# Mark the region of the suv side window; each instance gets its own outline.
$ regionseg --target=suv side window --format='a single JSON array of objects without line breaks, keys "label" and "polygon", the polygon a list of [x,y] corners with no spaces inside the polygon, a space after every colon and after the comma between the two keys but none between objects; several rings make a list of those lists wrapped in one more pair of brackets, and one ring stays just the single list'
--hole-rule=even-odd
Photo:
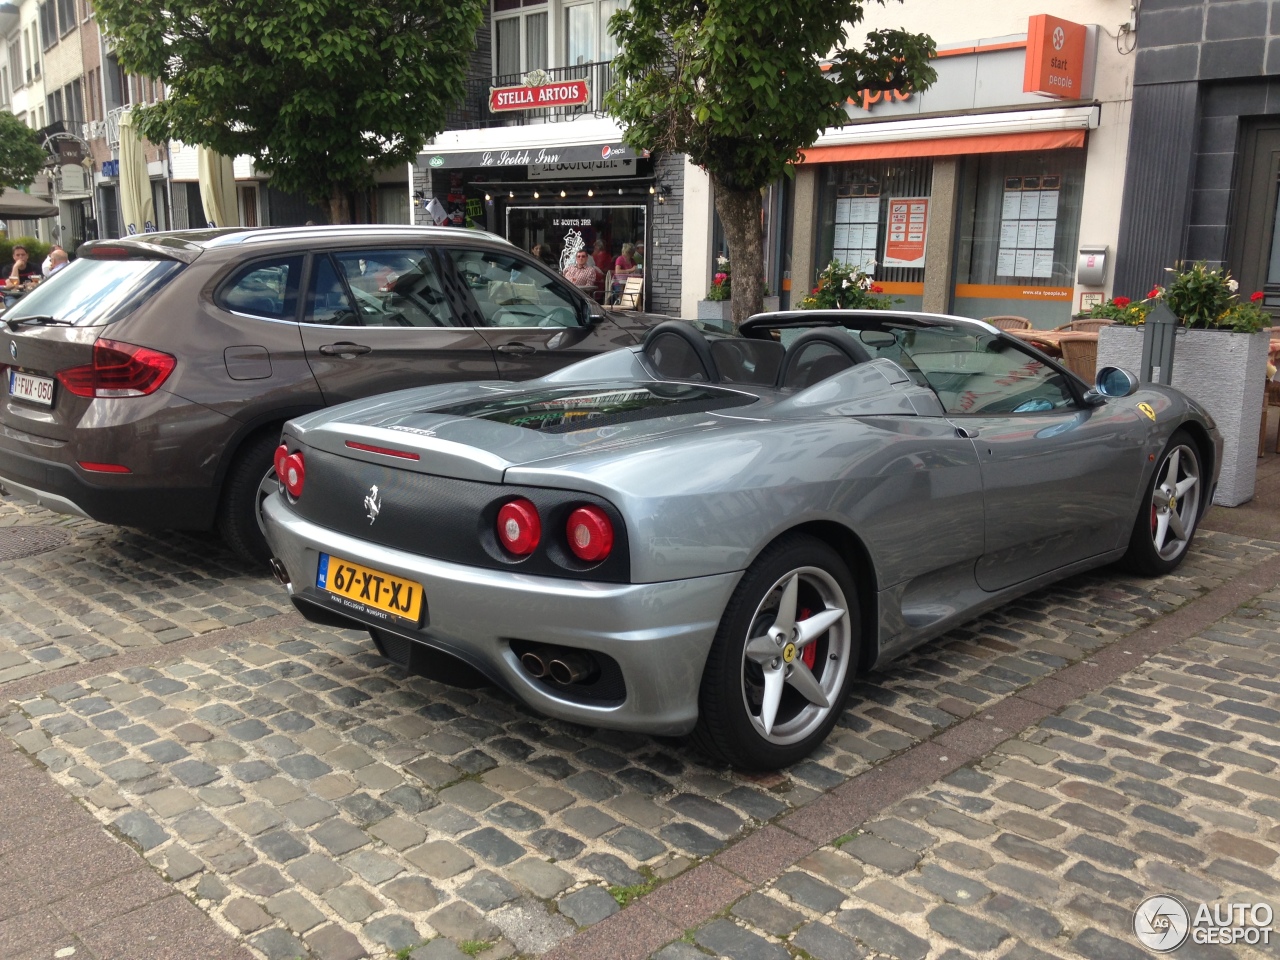
[{"label": "suv side window", "polygon": [[470,291],[478,307],[485,327],[578,327],[584,323],[582,306],[565,285],[535,266],[517,257],[492,251],[450,248],[448,252],[463,283]]},{"label": "suv side window", "polygon": [[317,254],[313,261],[307,304],[306,322],[329,325],[360,325],[351,301],[349,292],[327,254]]},{"label": "suv side window", "polygon": [[452,327],[461,326],[444,292],[433,259],[422,249],[347,251],[335,253],[333,258],[353,298],[359,322],[366,326],[432,327]]},{"label": "suv side window", "polygon": [[297,299],[303,258],[297,255],[252,263],[244,266],[221,287],[216,300],[220,307],[229,311],[254,316],[293,321],[296,316]]}]

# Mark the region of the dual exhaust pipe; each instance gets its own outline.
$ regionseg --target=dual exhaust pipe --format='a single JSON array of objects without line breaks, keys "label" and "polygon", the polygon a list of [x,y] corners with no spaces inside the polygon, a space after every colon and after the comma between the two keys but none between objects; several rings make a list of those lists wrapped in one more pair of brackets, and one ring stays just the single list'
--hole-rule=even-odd
[{"label": "dual exhaust pipe", "polygon": [[527,651],[520,656],[520,661],[525,670],[532,676],[539,679],[548,679],[557,685],[564,686],[591,681],[598,672],[598,667],[593,657],[588,653],[570,648],[544,646]]}]

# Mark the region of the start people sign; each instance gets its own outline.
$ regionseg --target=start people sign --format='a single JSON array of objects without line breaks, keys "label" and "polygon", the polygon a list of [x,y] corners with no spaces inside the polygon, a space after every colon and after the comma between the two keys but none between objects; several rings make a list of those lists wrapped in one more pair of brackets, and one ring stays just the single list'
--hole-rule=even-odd
[{"label": "start people sign", "polygon": [[1088,31],[1085,26],[1048,15],[1037,15],[1029,18],[1024,78],[1024,92],[1065,100],[1075,100],[1084,96],[1084,76]]},{"label": "start people sign", "polygon": [[491,88],[489,102],[491,112],[580,105],[588,103],[590,99],[588,83],[585,79],[576,79],[533,86],[521,85]]}]

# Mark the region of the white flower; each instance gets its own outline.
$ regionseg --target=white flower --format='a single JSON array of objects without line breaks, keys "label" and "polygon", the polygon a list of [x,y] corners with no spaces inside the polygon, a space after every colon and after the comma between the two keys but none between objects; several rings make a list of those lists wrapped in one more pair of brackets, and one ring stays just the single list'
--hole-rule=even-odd
[{"label": "white flower", "polygon": [[842,289],[846,289],[850,286],[851,282],[850,278],[846,277],[842,283]]},{"label": "white flower", "polygon": [[718,264],[722,267],[728,264],[728,258],[724,256],[719,256],[717,259]]},{"label": "white flower", "polygon": [[859,287],[864,291],[871,289],[872,283],[871,278],[867,276],[863,276],[859,281]]},{"label": "white flower", "polygon": [[1231,293],[1236,293],[1239,288],[1239,283],[1234,279],[1228,279],[1226,284]]}]

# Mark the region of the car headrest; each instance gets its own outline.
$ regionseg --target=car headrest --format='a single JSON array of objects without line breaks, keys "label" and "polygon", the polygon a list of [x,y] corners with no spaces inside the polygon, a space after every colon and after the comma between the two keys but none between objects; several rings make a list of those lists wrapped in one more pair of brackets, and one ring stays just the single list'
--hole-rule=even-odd
[{"label": "car headrest", "polygon": [[787,349],[778,378],[778,386],[785,388],[802,389],[855,365],[873,359],[867,349],[847,333],[824,330],[812,330],[798,337]]},{"label": "car headrest", "polygon": [[671,320],[662,322],[651,328],[645,338],[642,348],[642,353],[653,373],[660,378],[666,379],[713,383],[719,379],[709,345],[702,333],[684,321]]}]

